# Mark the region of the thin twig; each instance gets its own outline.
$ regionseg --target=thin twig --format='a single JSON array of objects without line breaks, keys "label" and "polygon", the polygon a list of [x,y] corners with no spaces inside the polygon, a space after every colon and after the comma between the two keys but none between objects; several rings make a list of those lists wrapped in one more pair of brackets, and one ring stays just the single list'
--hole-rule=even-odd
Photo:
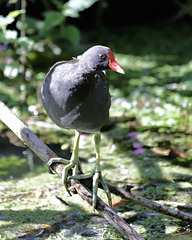
[{"label": "thin twig", "polygon": [[180,219],[185,221],[192,222],[192,215],[181,211],[170,208],[145,198],[132,193],[130,190],[131,190],[131,187],[129,185],[128,188],[119,188],[113,185],[108,183],[108,187],[111,193],[113,193],[116,195],[121,197],[121,198],[130,200],[136,203],[155,211]]}]

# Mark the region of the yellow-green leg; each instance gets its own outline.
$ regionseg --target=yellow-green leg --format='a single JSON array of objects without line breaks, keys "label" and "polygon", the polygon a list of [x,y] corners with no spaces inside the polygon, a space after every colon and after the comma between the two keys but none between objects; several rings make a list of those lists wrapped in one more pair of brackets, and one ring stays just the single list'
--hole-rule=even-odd
[{"label": "yellow-green leg", "polygon": [[62,181],[67,192],[71,195],[68,189],[67,183],[68,173],[72,168],[72,175],[75,179],[75,177],[78,173],[79,169],[78,170],[79,160],[78,155],[79,145],[79,141],[81,132],[75,130],[75,137],[73,150],[72,155],[70,161],[65,159],[59,158],[52,158],[48,161],[47,165],[51,173],[55,173],[54,172],[51,166],[54,163],[62,163],[66,164],[66,165],[63,170],[62,175]]},{"label": "yellow-green leg", "polygon": [[91,173],[80,175],[75,175],[68,177],[71,179],[84,179],[88,178],[93,177],[93,196],[92,203],[93,209],[95,209],[97,200],[98,185],[99,181],[99,179],[107,196],[110,207],[112,207],[112,204],[111,195],[107,185],[103,177],[101,172],[100,159],[100,144],[101,134],[100,132],[96,132],[94,140],[95,140],[96,158],[96,165],[95,170]]},{"label": "yellow-green leg", "polygon": [[96,166],[94,172],[89,174],[82,175],[78,175],[79,169],[79,160],[78,155],[79,145],[79,141],[81,132],[79,132],[75,130],[75,137],[73,150],[72,155],[70,161],[65,159],[59,158],[53,158],[49,160],[47,164],[51,173],[53,173],[54,172],[51,166],[54,163],[62,163],[66,164],[66,165],[63,170],[62,175],[62,181],[66,190],[70,195],[67,184],[68,173],[72,168],[72,176],[69,176],[70,179],[85,179],[93,176],[93,198],[92,203],[93,209],[95,209],[97,200],[98,185],[99,181],[99,179],[107,196],[109,205],[112,206],[111,195],[107,185],[103,177],[101,172],[100,159],[100,142],[101,136],[100,132],[96,133],[94,140],[95,140],[96,156]]},{"label": "yellow-green leg", "polygon": [[96,164],[95,171],[93,177],[93,196],[92,205],[94,209],[95,209],[97,198],[98,186],[99,178],[101,182],[101,183],[106,194],[108,199],[108,204],[109,202],[110,207],[112,207],[112,204],[111,195],[107,185],[103,177],[101,172],[100,159],[100,145],[101,133],[99,132],[97,133],[96,134],[94,140],[95,140],[96,158]]}]

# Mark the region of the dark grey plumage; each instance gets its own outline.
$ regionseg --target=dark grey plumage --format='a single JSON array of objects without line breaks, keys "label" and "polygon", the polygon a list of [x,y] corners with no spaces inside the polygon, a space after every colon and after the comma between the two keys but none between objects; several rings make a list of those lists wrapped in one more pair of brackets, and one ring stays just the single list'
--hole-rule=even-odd
[{"label": "dark grey plumage", "polygon": [[[65,187],[68,192],[68,175],[70,170],[72,170],[72,176],[69,178],[79,179],[93,177],[93,194],[92,205],[95,210],[97,199],[97,195],[99,178],[108,199],[109,205],[112,206],[111,195],[107,185],[101,173],[100,160],[100,129],[108,118],[111,101],[107,82],[103,70],[111,69],[122,74],[125,72],[115,60],[114,54],[108,47],[100,46],[94,46],[86,51],[83,55],[70,61],[64,61],[56,63],[49,71],[42,86],[41,93],[43,105],[48,115],[59,127],[71,129],[75,129],[75,135],[74,146],[70,161],[59,158],[51,158],[47,163],[48,166],[51,172],[55,172],[51,164],[57,163],[61,163],[65,164],[62,174],[62,180]],[[86,175],[79,175],[79,167],[82,170],[80,166],[78,154],[79,146],[79,141],[81,132],[96,132],[95,136],[96,164],[93,173]]]},{"label": "dark grey plumage", "polygon": [[56,63],[49,71],[46,77],[41,90],[42,102],[45,109],[49,117],[60,127],[70,129],[76,129],[77,131],[90,132],[99,131],[109,116],[109,110],[111,102],[111,99],[107,82],[103,70],[109,69],[109,58],[108,54],[109,48],[101,46],[96,46],[89,49],[81,56],[76,59]]}]

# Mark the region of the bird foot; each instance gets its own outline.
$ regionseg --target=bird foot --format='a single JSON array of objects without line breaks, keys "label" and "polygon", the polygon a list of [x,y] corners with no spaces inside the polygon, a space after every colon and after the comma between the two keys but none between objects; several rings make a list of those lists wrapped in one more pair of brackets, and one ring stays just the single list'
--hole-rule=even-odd
[{"label": "bird foot", "polygon": [[53,168],[52,169],[52,164],[57,163],[62,163],[66,165],[67,163],[67,165],[71,162],[69,160],[61,158],[52,158],[47,162],[48,172],[51,174],[55,174],[55,172]]},{"label": "bird foot", "polygon": [[[111,193],[110,192],[106,182],[105,181],[100,170],[99,172],[96,168],[95,171],[92,173],[85,174],[79,175],[78,173],[79,171],[78,162],[74,161],[75,160],[71,161],[61,158],[52,158],[47,162],[48,170],[49,168],[49,173],[55,173],[51,165],[54,163],[62,163],[66,165],[63,170],[62,173],[62,182],[67,192],[71,195],[70,190],[69,192],[68,187],[67,180],[70,179],[82,179],[93,178],[93,196],[92,203],[93,209],[95,209],[97,201],[97,197],[98,187],[99,182],[101,183],[106,194],[108,199],[109,206],[112,207]],[[72,176],[68,176],[68,174],[71,169],[72,169]]]},{"label": "bird foot", "polygon": [[95,209],[97,200],[98,185],[99,181],[99,179],[107,196],[108,200],[109,206],[112,207],[112,203],[111,194],[107,185],[107,184],[104,179],[101,172],[102,171],[98,171],[96,169],[93,175],[93,198],[92,203],[93,209]]},{"label": "bird foot", "polygon": [[112,207],[112,203],[111,194],[107,185],[102,175],[101,171],[98,171],[96,170],[92,173],[91,173],[80,175],[69,176],[69,179],[82,179],[93,178],[93,198],[92,203],[93,209],[95,209],[97,201],[97,197],[98,187],[99,182],[101,183],[106,194],[108,199],[109,206]]},{"label": "bird foot", "polygon": [[49,173],[54,174],[55,172],[52,167],[51,165],[54,163],[62,163],[66,165],[63,169],[62,174],[62,183],[63,183],[66,190],[69,194],[70,195],[71,195],[70,191],[68,189],[68,185],[67,180],[71,177],[69,176],[68,178],[68,174],[71,169],[73,170],[73,176],[75,176],[77,174],[78,170],[78,162],[74,161],[71,160],[71,161],[61,158],[52,158],[47,162],[48,170],[49,168]]}]

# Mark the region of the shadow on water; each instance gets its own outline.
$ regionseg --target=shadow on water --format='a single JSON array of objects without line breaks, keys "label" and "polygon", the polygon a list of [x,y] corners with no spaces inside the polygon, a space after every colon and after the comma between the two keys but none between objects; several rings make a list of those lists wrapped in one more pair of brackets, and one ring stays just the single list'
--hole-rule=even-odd
[{"label": "shadow on water", "polygon": [[[90,217],[85,217],[82,222],[82,216],[86,214],[76,203],[74,207],[75,211],[63,211],[39,209],[31,210],[27,209],[21,210],[1,210],[1,221],[7,223],[7,227],[10,232],[9,238],[5,238],[10,240],[23,239],[46,239],[50,236],[55,237],[60,231],[61,233],[62,239],[67,239],[67,237],[71,238],[74,235],[80,235],[82,238],[88,236],[98,236],[101,234],[100,231],[95,231],[94,227],[88,226],[90,221]],[[21,223],[26,225],[25,230],[21,231],[15,231],[13,230],[21,225]],[[4,226],[0,226],[0,233],[3,240],[4,235],[7,236],[7,233],[4,232]],[[19,238],[14,238],[17,236]]]}]

